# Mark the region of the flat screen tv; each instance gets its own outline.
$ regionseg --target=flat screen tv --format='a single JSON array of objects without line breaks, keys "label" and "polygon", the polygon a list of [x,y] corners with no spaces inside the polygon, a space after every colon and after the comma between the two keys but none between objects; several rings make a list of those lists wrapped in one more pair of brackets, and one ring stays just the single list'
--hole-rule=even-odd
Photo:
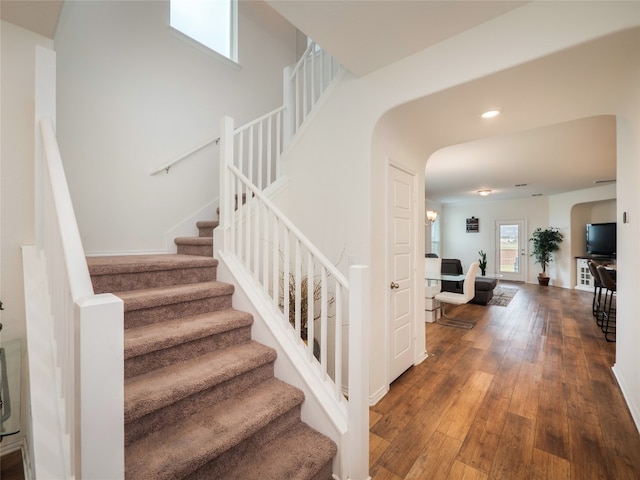
[{"label": "flat screen tv", "polygon": [[617,240],[616,235],[616,222],[607,223],[586,224],[586,251],[588,255],[615,257],[616,253],[616,244]]}]

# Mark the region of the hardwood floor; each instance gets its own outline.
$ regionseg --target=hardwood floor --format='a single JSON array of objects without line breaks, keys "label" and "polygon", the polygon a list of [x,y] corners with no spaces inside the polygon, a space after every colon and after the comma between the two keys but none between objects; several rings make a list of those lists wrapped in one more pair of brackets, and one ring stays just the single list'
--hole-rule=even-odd
[{"label": "hardwood floor", "polygon": [[21,451],[18,450],[4,455],[0,458],[0,480],[25,480],[22,457]]},{"label": "hardwood floor", "polygon": [[478,479],[500,480],[577,479],[640,480],[640,437],[611,370],[615,357],[615,344],[606,342],[591,313],[591,293],[552,287],[502,283],[506,287],[517,288],[518,292],[507,307],[464,305],[451,311],[451,315],[474,320],[478,324],[469,331],[427,323],[426,343],[429,357],[421,364],[410,369],[392,384],[390,392],[370,410],[370,460],[373,480]]}]

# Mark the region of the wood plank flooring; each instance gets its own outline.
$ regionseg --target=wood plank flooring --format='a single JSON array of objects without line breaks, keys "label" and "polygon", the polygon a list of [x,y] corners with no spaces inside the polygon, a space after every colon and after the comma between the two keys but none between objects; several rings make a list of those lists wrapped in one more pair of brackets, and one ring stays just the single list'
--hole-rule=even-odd
[{"label": "wood plank flooring", "polygon": [[20,450],[3,455],[0,459],[0,480],[25,480],[23,465],[22,455]]},{"label": "wood plank flooring", "polygon": [[540,479],[609,480],[640,480],[640,437],[611,370],[615,357],[615,344],[606,342],[591,313],[591,293],[573,290],[502,282],[504,287],[519,289],[508,307],[465,305],[451,311],[451,315],[476,321],[477,325],[469,331],[427,323],[426,340],[429,357],[421,364],[410,369],[392,384],[390,392],[370,410],[370,469],[373,480],[461,480],[480,479],[536,480]]}]

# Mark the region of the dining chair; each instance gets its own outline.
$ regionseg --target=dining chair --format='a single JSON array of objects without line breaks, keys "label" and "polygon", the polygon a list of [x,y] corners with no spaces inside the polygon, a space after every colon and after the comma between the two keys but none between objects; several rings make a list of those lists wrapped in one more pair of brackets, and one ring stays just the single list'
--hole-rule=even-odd
[{"label": "dining chair", "polygon": [[[605,290],[605,299],[602,308],[602,321],[600,326],[607,342],[615,342],[616,327],[615,326],[616,310],[613,306],[614,300],[616,296],[616,282],[612,277],[608,269],[601,265],[597,265],[596,269],[603,287]],[[610,340],[609,335],[614,335],[614,338]]]},{"label": "dining chair", "polygon": [[592,260],[588,260],[587,262],[590,273],[593,278],[594,284],[594,290],[592,304],[592,313],[596,320],[598,325],[600,326],[601,305],[602,285],[599,274],[597,270],[596,265]]},{"label": "dining chair", "polygon": [[476,322],[449,317],[446,313],[445,304],[459,305],[466,304],[475,297],[475,278],[479,268],[479,262],[473,262],[470,266],[466,274],[463,284],[462,293],[457,293],[445,291],[438,293],[435,297],[441,304],[441,310],[442,316],[445,320],[438,319],[438,323],[447,326],[459,328],[470,329],[474,327]]}]

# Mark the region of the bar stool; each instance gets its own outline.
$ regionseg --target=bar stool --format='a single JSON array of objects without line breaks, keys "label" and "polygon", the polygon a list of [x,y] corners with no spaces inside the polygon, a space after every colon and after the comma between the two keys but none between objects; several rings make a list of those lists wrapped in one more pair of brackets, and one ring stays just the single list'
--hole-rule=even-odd
[{"label": "bar stool", "polygon": [[587,262],[589,270],[593,278],[594,284],[594,291],[592,303],[592,314],[596,319],[598,326],[601,326],[600,320],[601,308],[600,310],[601,305],[602,285],[599,274],[597,271],[596,264],[592,260],[588,260]]},{"label": "bar stool", "polygon": [[[616,327],[615,326],[616,310],[613,306],[614,297],[616,296],[616,281],[614,281],[609,272],[604,266],[598,265],[596,269],[605,292],[605,298],[602,310],[602,324],[600,325],[605,337],[605,340],[609,342],[615,342]],[[608,338],[610,334],[615,336],[613,339]]]}]

